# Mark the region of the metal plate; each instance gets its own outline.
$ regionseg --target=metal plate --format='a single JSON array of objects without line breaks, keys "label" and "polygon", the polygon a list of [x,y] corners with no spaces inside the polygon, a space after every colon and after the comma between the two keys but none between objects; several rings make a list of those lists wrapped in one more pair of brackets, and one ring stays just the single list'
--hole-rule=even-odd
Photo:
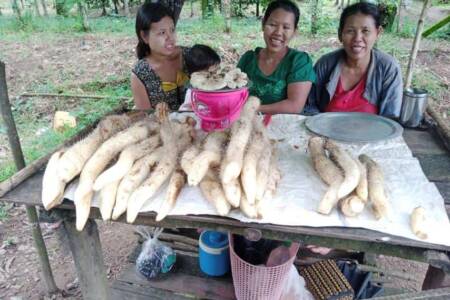
[{"label": "metal plate", "polygon": [[390,119],[376,115],[363,113],[351,112],[332,112],[330,113],[324,113],[308,118],[305,123],[306,127],[311,131],[319,135],[346,142],[370,142],[384,140],[394,138],[399,136],[402,134],[403,130],[402,126]]}]

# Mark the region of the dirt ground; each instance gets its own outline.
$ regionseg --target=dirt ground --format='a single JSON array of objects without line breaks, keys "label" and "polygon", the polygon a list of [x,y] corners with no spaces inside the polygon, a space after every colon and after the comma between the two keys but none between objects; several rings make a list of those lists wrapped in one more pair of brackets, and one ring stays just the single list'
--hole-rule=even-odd
[{"label": "dirt ground", "polygon": [[[0,43],[0,51],[7,66],[7,79],[11,103],[17,102],[17,96],[26,91],[35,91],[35,87],[47,85],[60,86],[68,85],[77,86],[95,80],[107,79],[108,77],[121,78],[128,76],[135,59],[134,54],[135,38],[94,35],[85,35],[76,37],[59,37],[51,40],[33,39],[29,42],[12,42]],[[40,276],[40,267],[34,247],[30,227],[27,221],[25,210],[21,207],[11,207],[8,212],[8,218],[4,221],[0,221],[0,299],[50,299],[45,297],[45,286]],[[42,224],[43,231],[56,282],[63,293],[51,299],[81,299],[72,258],[70,252],[59,239],[58,229],[46,224]],[[125,224],[98,222],[106,267],[111,282],[126,264],[126,256],[130,253],[137,238],[133,233],[133,227]],[[425,42],[418,56],[418,65],[426,68],[437,75],[448,88],[450,79],[450,54],[447,43],[427,47]],[[389,257],[378,257],[379,265],[389,269],[417,275],[415,280],[396,280],[393,285],[414,290],[419,290],[428,265]],[[442,114],[446,116],[450,105],[448,92],[440,106]],[[7,155],[8,150],[5,142],[0,141],[0,160]],[[306,51],[315,51],[317,44],[306,45]]]}]

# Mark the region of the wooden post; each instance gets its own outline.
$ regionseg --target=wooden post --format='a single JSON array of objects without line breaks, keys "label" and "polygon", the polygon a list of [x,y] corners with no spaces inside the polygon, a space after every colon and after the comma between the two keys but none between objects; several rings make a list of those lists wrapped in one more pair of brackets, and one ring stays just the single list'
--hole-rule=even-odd
[{"label": "wooden post", "polygon": [[[23,169],[25,167],[25,163],[21,147],[14,120],[12,114],[7,91],[5,64],[0,61],[0,114],[1,114],[7,130],[8,139],[12,150],[15,163],[17,170]],[[48,293],[54,293],[58,291],[58,289],[55,283],[49,261],[47,251],[40,227],[36,210],[34,206],[26,206],[26,210],[29,221],[32,227],[32,233],[42,269],[42,270]]]},{"label": "wooden post", "polygon": [[76,230],[75,218],[67,217],[64,220],[64,225],[68,235],[69,243],[75,264],[76,269],[79,282],[82,293],[83,299],[88,300],[111,300],[109,287],[107,281],[103,258],[97,225],[94,220],[88,219],[88,220],[82,232]]},{"label": "wooden post", "polygon": [[225,32],[227,33],[231,33],[231,11],[232,9],[231,4],[231,0],[223,0],[223,8],[225,12]]},{"label": "wooden post", "polygon": [[41,4],[43,8],[44,14],[44,16],[48,17],[48,13],[47,6],[45,0],[41,0]]},{"label": "wooden post", "polygon": [[407,68],[405,84],[405,89],[407,89],[411,87],[414,66],[418,51],[424,25],[424,19],[426,15],[430,1],[431,0],[424,0],[423,7],[419,18],[415,36]]},{"label": "wooden post", "polygon": [[399,33],[401,30],[402,23],[401,22],[401,15],[403,4],[403,0],[398,0],[398,4],[397,17],[397,24],[396,33]]}]

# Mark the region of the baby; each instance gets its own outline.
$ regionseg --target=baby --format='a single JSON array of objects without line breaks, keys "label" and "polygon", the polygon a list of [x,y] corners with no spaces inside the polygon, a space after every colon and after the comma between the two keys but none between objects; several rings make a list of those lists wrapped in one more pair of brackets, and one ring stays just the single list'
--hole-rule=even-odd
[{"label": "baby", "polygon": [[[208,46],[200,44],[196,44],[190,49],[185,57],[185,61],[186,67],[190,77],[194,72],[208,70],[212,66],[220,64],[221,60],[219,56],[213,49]],[[180,106],[179,111],[192,111],[191,102],[191,88],[187,88],[186,94],[184,103]]]}]

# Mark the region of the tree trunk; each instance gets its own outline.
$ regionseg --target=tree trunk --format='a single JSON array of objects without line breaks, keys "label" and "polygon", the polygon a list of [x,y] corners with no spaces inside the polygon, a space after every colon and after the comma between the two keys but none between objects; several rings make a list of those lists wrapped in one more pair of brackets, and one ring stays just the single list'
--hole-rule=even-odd
[{"label": "tree trunk", "polygon": [[231,0],[222,0],[225,16],[225,31],[226,33],[230,33],[231,31]]},{"label": "tree trunk", "polygon": [[208,15],[208,0],[201,0],[201,6],[202,14],[202,18],[205,19]]},{"label": "tree trunk", "polygon": [[114,8],[114,12],[117,16],[119,14],[118,7],[118,0],[114,0],[112,1],[113,3]]},{"label": "tree trunk", "polygon": [[103,0],[101,1],[102,5],[102,14],[100,15],[105,16],[107,15],[106,6],[106,2],[108,1],[104,0]]},{"label": "tree trunk", "polygon": [[256,3],[256,17],[259,17],[260,15],[260,0],[257,0]]},{"label": "tree trunk", "polygon": [[88,21],[86,8],[84,0],[78,0],[77,4],[78,6],[79,13],[81,17],[83,30],[86,32],[90,30],[89,23]]},{"label": "tree trunk", "polygon": [[408,64],[407,68],[405,84],[405,89],[407,89],[411,87],[413,72],[415,62],[418,51],[421,38],[424,26],[424,19],[429,6],[430,0],[425,0],[423,4],[423,7],[419,18],[416,32],[413,44],[412,50],[410,55]]},{"label": "tree trunk", "polygon": [[191,19],[194,15],[194,0],[191,0],[190,3],[190,11],[191,9],[190,14]]},{"label": "tree trunk", "polygon": [[401,20],[401,15],[403,3],[403,0],[399,0],[398,2],[397,19],[397,24],[396,33],[399,33],[401,30],[402,25]]},{"label": "tree trunk", "polygon": [[340,9],[344,9],[345,7],[345,0],[341,0]]},{"label": "tree trunk", "polygon": [[340,1],[339,0],[335,0],[334,6],[337,6],[338,8]]},{"label": "tree trunk", "polygon": [[24,10],[25,10],[25,5],[24,0],[20,0],[21,4],[21,9]]},{"label": "tree trunk", "polygon": [[125,16],[128,16],[130,14],[129,5],[129,0],[124,0],[124,12]]},{"label": "tree trunk", "polygon": [[21,21],[22,21],[22,12],[20,6],[18,4],[17,0],[12,0],[12,8],[15,13],[16,14],[18,19]]},{"label": "tree trunk", "polygon": [[[176,24],[178,20],[183,6],[184,4],[184,0],[161,0],[160,2],[172,10],[174,14],[175,22]],[[202,9],[203,7],[203,1],[205,0],[202,0]]]},{"label": "tree trunk", "polygon": [[318,30],[318,19],[319,11],[318,13],[319,7],[319,0],[311,0],[311,32],[313,35],[317,34]]},{"label": "tree trunk", "polygon": [[41,4],[43,8],[44,14],[44,16],[48,17],[48,12],[45,0],[41,0]]},{"label": "tree trunk", "polygon": [[36,15],[36,16],[40,16],[40,13],[38,4],[38,0],[33,0],[33,4],[35,9]]}]

